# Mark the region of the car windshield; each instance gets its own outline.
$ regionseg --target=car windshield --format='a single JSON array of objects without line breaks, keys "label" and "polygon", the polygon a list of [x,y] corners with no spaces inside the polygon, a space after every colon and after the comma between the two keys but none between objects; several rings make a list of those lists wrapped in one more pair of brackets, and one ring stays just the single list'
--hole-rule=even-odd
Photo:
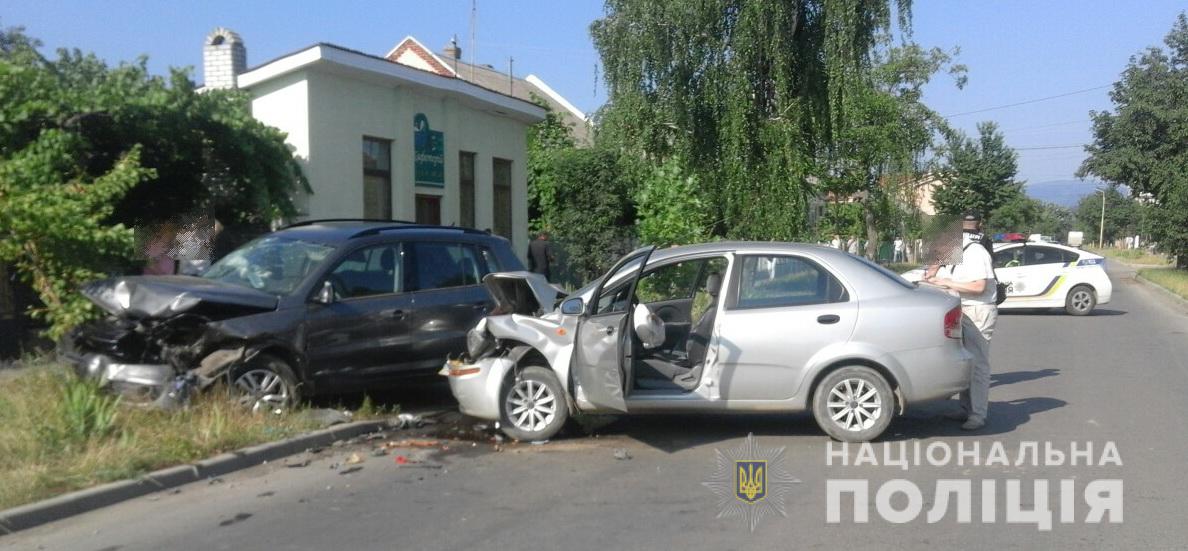
[{"label": "car windshield", "polygon": [[270,235],[255,240],[229,254],[210,267],[201,277],[251,288],[279,296],[291,293],[309,273],[325,259],[334,248],[328,245]]}]

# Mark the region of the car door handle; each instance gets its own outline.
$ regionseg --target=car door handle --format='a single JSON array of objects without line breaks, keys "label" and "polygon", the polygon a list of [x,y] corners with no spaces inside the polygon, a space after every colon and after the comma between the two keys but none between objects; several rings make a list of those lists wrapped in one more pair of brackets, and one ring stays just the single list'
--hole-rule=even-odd
[{"label": "car door handle", "polygon": [[392,311],[391,316],[394,319],[398,320],[402,320],[407,317],[407,313],[403,310],[397,310]]},{"label": "car door handle", "polygon": [[614,334],[615,330],[614,326],[609,326],[605,328],[605,331],[606,335],[610,336]]},{"label": "car door handle", "polygon": [[486,310],[488,306],[489,305],[485,302],[478,302],[472,304],[472,308],[476,310]]},{"label": "car door handle", "polygon": [[840,321],[840,316],[832,314],[822,315],[817,318],[818,323],[823,324],[832,324],[836,323]]}]

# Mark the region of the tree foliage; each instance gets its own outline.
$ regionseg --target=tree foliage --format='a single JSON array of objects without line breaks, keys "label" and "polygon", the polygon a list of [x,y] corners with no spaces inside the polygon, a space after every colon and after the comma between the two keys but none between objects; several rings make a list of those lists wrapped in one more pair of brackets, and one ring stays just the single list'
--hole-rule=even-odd
[{"label": "tree foliage", "polygon": [[1017,153],[1006,144],[1005,138],[993,121],[978,123],[978,139],[969,138],[959,131],[951,131],[947,139],[948,145],[941,170],[943,185],[936,189],[933,196],[933,202],[939,213],[951,215],[973,212],[986,216],[1023,193],[1022,182],[1016,181],[1017,167]]},{"label": "tree foliage", "polygon": [[0,213],[0,261],[14,263],[22,279],[31,283],[46,307],[41,313],[51,322],[51,334],[59,334],[88,315],[89,306],[75,291],[80,282],[134,266],[131,228],[189,215],[212,215],[228,226],[249,225],[264,228],[275,219],[296,214],[289,196],[303,180],[281,132],[253,120],[245,93],[232,91],[198,92],[184,71],[174,70],[168,80],[148,74],[145,59],[110,67],[93,55],[59,49],[57,59],[48,60],[37,51],[40,44],[17,27],[0,31]]},{"label": "tree foliage", "polygon": [[643,179],[634,195],[634,202],[637,215],[636,226],[637,236],[641,242],[662,247],[701,242],[707,238],[707,224],[706,205],[700,197],[700,188],[697,176],[688,173],[680,157],[671,157],[664,163],[652,169]]},{"label": "tree foliage", "polygon": [[820,153],[849,115],[846,99],[857,79],[871,66],[873,48],[888,37],[895,18],[905,30],[910,16],[907,0],[724,0],[697,2],[658,2],[647,0],[608,0],[604,17],[592,24],[591,32],[605,69],[610,100],[600,113],[599,139],[606,145],[631,151],[658,162],[679,155],[698,179],[705,203],[710,209],[709,229],[712,234],[751,239],[791,239],[804,236],[806,198],[815,191],[807,184],[808,177],[820,173]]},{"label": "tree foliage", "polygon": [[1089,155],[1080,168],[1079,175],[1094,175],[1110,183],[1127,185],[1135,194],[1150,194],[1154,201],[1148,210],[1148,231],[1161,249],[1181,259],[1181,265],[1188,261],[1188,124],[1188,104],[1184,99],[1188,94],[1188,16],[1180,14],[1164,41],[1167,49],[1151,47],[1133,57],[1110,93],[1114,111],[1092,112],[1094,141],[1087,149]]},{"label": "tree foliage", "polygon": [[557,150],[548,156],[550,176],[547,189],[538,189],[537,193],[549,199],[540,203],[539,225],[549,230],[552,237],[563,249],[568,257],[564,270],[574,283],[583,283],[597,277],[633,245],[635,212],[631,197],[637,186],[641,168],[636,160],[617,151],[598,148],[570,148]]},{"label": "tree foliage", "polygon": [[1104,233],[1104,242],[1108,244],[1119,238],[1138,233],[1143,216],[1141,205],[1114,186],[1108,186],[1105,191],[1104,227],[1102,223],[1103,208],[1103,198],[1101,192],[1083,197],[1077,204],[1074,211],[1077,229],[1084,232],[1086,241],[1096,242]]}]

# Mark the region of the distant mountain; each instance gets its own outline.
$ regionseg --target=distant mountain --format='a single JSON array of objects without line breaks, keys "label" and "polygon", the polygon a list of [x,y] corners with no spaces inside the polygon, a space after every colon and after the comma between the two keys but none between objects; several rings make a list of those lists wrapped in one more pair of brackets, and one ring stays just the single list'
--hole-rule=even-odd
[{"label": "distant mountain", "polygon": [[1106,187],[1104,183],[1092,180],[1055,180],[1036,183],[1029,183],[1025,185],[1025,191],[1028,196],[1034,199],[1052,203],[1066,207],[1075,207],[1078,201],[1083,197],[1094,193],[1097,188]]}]

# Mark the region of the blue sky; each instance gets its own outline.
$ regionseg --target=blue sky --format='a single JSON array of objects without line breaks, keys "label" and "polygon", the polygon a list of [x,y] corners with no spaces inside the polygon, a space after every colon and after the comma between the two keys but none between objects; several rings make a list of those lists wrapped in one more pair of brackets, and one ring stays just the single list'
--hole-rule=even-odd
[{"label": "blue sky", "polygon": [[[952,117],[951,123],[972,133],[978,120],[996,120],[1014,148],[1080,145],[1090,140],[1089,110],[1109,109],[1108,89],[1099,87],[1114,83],[1130,56],[1150,45],[1161,45],[1177,14],[1188,7],[1183,1],[1147,0],[1136,3],[1098,0],[1005,0],[987,1],[915,0],[913,38],[924,46],[961,47],[960,61],[970,67],[968,86],[959,92],[948,78],[939,78],[928,88],[925,102],[945,116],[1091,89],[1098,89],[1020,106]],[[200,74],[202,38],[215,27],[224,26],[241,33],[247,46],[250,66],[317,42],[330,42],[382,56],[405,35],[412,35],[437,51],[456,35],[469,61],[471,0],[363,2],[349,1],[294,2],[210,0],[199,2],[5,0],[0,10],[0,26],[22,25],[49,48],[68,46],[94,52],[112,63],[148,54],[153,72],[164,72],[168,66],[194,66]],[[597,70],[598,58],[588,35],[588,25],[602,13],[602,2],[571,0],[478,0],[477,60],[504,69],[512,56],[517,75],[537,74],[582,110],[593,111],[607,99]],[[1020,149],[1020,178],[1033,183],[1071,178],[1084,155],[1079,148]]]}]

